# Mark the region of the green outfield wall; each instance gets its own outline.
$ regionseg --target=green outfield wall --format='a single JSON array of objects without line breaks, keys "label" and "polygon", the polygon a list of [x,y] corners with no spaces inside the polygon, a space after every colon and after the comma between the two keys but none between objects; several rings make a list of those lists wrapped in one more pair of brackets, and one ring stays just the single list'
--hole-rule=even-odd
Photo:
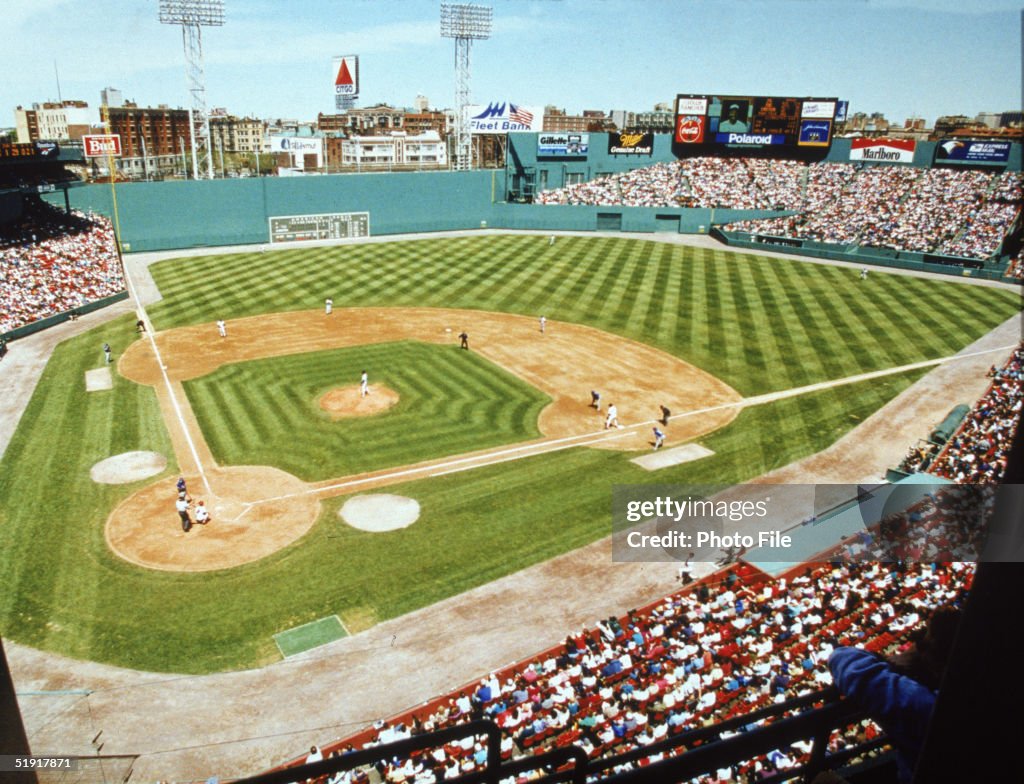
[{"label": "green outfield wall", "polygon": [[[609,134],[592,132],[586,158],[557,160],[537,158],[537,133],[510,133],[506,168],[498,170],[355,174],[119,184],[116,191],[122,241],[130,252],[267,243],[269,217],[341,212],[369,212],[371,236],[474,229],[483,227],[548,231],[614,231],[644,233],[709,233],[712,227],[739,220],[784,216],[791,213],[759,210],[554,206],[515,203],[527,188],[550,188],[677,159],[677,147],[669,134],[655,134],[651,155],[615,155],[608,152]],[[69,190],[71,207],[112,215],[112,197],[110,185],[92,185]],[[826,161],[849,162],[850,139],[837,139],[828,151]],[[928,167],[934,158],[935,143],[918,143],[913,166]],[[884,254],[865,255],[864,250],[840,249],[839,259],[859,255],[861,261],[883,261]],[[1020,170],[1021,145],[1014,144],[1006,169]],[[807,254],[834,257],[837,247],[803,248]],[[892,262],[920,263],[922,259],[902,254]],[[55,194],[45,197],[63,207],[64,195]]]}]

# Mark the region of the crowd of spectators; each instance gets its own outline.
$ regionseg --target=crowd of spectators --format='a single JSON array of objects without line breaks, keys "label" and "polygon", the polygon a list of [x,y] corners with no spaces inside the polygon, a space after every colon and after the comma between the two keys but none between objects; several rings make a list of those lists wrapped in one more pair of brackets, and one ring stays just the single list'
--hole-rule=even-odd
[{"label": "crowd of spectators", "polygon": [[697,157],[599,177],[595,180],[539,193],[535,201],[540,204],[700,208],[792,211],[798,214],[783,217],[735,222],[727,227],[734,230],[807,239],[826,243],[870,246],[984,259],[995,255],[1020,209],[1022,177],[1019,173],[992,174],[968,169],[938,168],[924,170],[907,167],[844,163],[804,163],[781,160]]},{"label": "crowd of spectators", "polygon": [[792,210],[801,206],[807,166],[796,162],[703,157],[658,164],[628,172],[601,176],[592,181],[539,193],[534,201],[540,204],[653,207],[684,207]]},{"label": "crowd of spectators", "polygon": [[[920,500],[889,512],[870,530],[863,531],[842,544],[831,558],[853,561],[959,562],[979,560],[985,544],[995,496],[993,486],[955,484],[933,487]],[[895,506],[901,507],[900,491],[892,490],[892,495],[882,500],[893,500]]]},{"label": "crowd of spectators", "polygon": [[[705,581],[622,618],[609,618],[567,637],[563,645],[437,700],[334,745],[335,752],[369,747],[487,716],[502,729],[501,755],[505,760],[571,744],[579,745],[591,758],[641,748],[678,733],[720,722],[831,685],[828,657],[837,646],[854,645],[878,652],[899,650],[935,608],[960,601],[974,573],[971,564],[835,564],[810,565],[794,576],[773,579],[742,565],[713,581]],[[398,784],[426,784],[476,771],[487,759],[482,737],[469,739],[376,766],[380,779]],[[801,743],[696,780],[700,782],[751,781],[765,770],[790,768],[809,759],[810,744]],[[878,732],[868,720],[849,731],[859,734]],[[663,757],[660,751],[635,763],[643,766]],[[829,742],[833,748],[846,742],[839,732]],[[362,771],[336,781],[354,781],[368,772]],[[506,784],[530,779],[508,779]]]},{"label": "crowd of spectators", "polygon": [[1017,173],[992,174],[969,170],[941,169],[917,170],[908,168],[842,164],[814,164],[809,167],[806,198],[797,217],[736,222],[728,228],[751,232],[808,239],[822,242],[944,254],[983,260],[994,256],[1021,209],[1021,176]]},{"label": "crowd of spectators", "polygon": [[1006,278],[1024,279],[1024,254],[1019,252],[1009,260],[1007,268],[1004,274]]},{"label": "crowd of spectators", "polygon": [[918,445],[911,448],[899,467],[906,472],[921,470],[965,484],[990,484],[1000,482],[1005,471],[1007,458],[1021,417],[1024,377],[1024,344],[1020,344],[1003,366],[992,368],[989,373],[992,382],[987,392],[973,407],[958,430],[945,445]]},{"label": "crowd of spectators", "polygon": [[116,253],[114,233],[110,221],[101,216],[74,212],[70,214],[40,202],[26,201],[25,212],[19,220],[0,227],[0,334],[53,315],[76,310],[89,302],[124,291],[125,284]]},{"label": "crowd of spectators", "polygon": [[984,484],[999,482],[1005,471],[1007,458],[1020,420],[1024,379],[1024,343],[1015,350],[1007,363],[1000,368],[991,369],[992,383],[988,391],[974,406],[959,430],[948,442],[932,464],[929,472],[961,483]]}]

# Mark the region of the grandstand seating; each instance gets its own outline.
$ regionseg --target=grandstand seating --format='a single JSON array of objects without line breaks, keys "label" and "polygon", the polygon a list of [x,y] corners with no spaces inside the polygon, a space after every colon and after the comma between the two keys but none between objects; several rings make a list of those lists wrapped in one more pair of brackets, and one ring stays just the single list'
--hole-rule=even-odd
[{"label": "grandstand seating", "polygon": [[[877,563],[861,565],[807,565],[774,580],[745,563],[651,605],[570,635],[563,644],[328,746],[328,753],[366,748],[490,717],[502,729],[501,756],[508,761],[576,744],[592,759],[634,750],[638,767],[653,761],[639,751],[666,738],[738,717],[830,686],[827,657],[836,646],[856,644],[877,652],[891,651],[907,644],[933,607],[959,601],[971,582],[972,567],[966,564],[888,565]],[[390,782],[423,782],[444,778],[446,771],[474,772],[485,750],[482,738],[470,738],[416,756],[379,764],[375,774]],[[772,764],[786,766],[808,761],[810,747],[774,755]],[[770,763],[763,755],[730,774],[751,773]],[[878,728],[866,722],[855,727],[854,733],[878,735]]]},{"label": "grandstand seating", "polygon": [[727,229],[831,243],[943,254],[974,259],[987,259],[996,254],[1020,210],[1022,179],[1021,173],[994,174],[963,169],[939,168],[923,170],[909,167],[827,163],[805,164],[793,161],[750,159],[695,158],[657,165],[537,194],[536,203],[609,206],[722,208],[791,211],[797,215],[732,223]]},{"label": "grandstand seating", "polygon": [[910,449],[900,466],[900,470],[908,473],[922,470],[960,483],[989,484],[1001,482],[1010,448],[1020,420],[1023,394],[1021,385],[1024,378],[1024,342],[1000,368],[993,366],[989,373],[993,380],[985,394],[975,403],[956,433],[943,445],[915,446]]},{"label": "grandstand seating", "polygon": [[26,200],[24,213],[21,219],[0,229],[0,334],[59,313],[73,310],[90,302],[124,291],[125,285],[116,250],[113,229],[109,220],[99,215],[87,216],[78,212],[67,214],[38,200]]}]

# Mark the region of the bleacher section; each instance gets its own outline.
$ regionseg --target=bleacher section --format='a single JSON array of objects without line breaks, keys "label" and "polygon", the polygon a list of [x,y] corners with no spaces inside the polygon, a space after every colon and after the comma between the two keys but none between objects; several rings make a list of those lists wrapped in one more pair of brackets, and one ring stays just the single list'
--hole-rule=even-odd
[{"label": "bleacher section", "polygon": [[[934,607],[960,601],[969,587],[974,567],[960,563],[925,566],[911,564],[803,565],[775,579],[743,563],[653,604],[570,635],[566,642],[341,740],[326,745],[324,755],[356,751],[485,718],[501,727],[500,754],[506,762],[576,745],[592,760],[636,751],[626,766],[644,766],[685,749],[645,755],[643,749],[675,736],[742,717],[794,697],[811,694],[831,685],[827,657],[836,646],[856,644],[877,652],[891,652],[906,644]],[[485,737],[472,737],[372,768],[340,781],[377,779],[410,784],[469,774],[484,764],[488,748]],[[756,757],[728,772],[731,777],[751,774],[770,765],[780,769],[807,762],[813,750],[809,744]],[[855,735],[878,735],[878,728],[865,721],[849,731]],[[730,734],[751,728],[740,720]],[[837,748],[846,743],[838,737],[831,743]],[[302,765],[305,756],[289,764]]]}]

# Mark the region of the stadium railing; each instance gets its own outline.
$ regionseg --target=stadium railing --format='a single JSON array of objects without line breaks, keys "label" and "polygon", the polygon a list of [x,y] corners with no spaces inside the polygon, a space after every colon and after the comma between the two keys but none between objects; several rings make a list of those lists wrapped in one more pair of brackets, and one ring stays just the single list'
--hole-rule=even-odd
[{"label": "stadium railing", "polygon": [[[820,771],[841,769],[859,757],[876,753],[887,743],[884,735],[829,753],[828,748],[832,732],[841,731],[867,718],[863,711],[840,697],[834,688],[810,693],[711,725],[683,732],[646,746],[591,761],[579,746],[560,747],[546,753],[503,762],[500,753],[501,730],[490,720],[479,720],[387,744],[348,753],[308,764],[297,764],[239,780],[235,784],[285,784],[308,781],[434,748],[461,738],[487,736],[487,765],[452,780],[464,783],[481,782],[494,784],[533,770],[531,781],[580,783],[597,778],[612,784],[685,781],[727,766],[738,765],[801,741],[810,741],[813,747],[808,760],[762,780],[768,782],[801,780],[809,783]],[[665,755],[660,760],[646,763],[652,756]]]}]

